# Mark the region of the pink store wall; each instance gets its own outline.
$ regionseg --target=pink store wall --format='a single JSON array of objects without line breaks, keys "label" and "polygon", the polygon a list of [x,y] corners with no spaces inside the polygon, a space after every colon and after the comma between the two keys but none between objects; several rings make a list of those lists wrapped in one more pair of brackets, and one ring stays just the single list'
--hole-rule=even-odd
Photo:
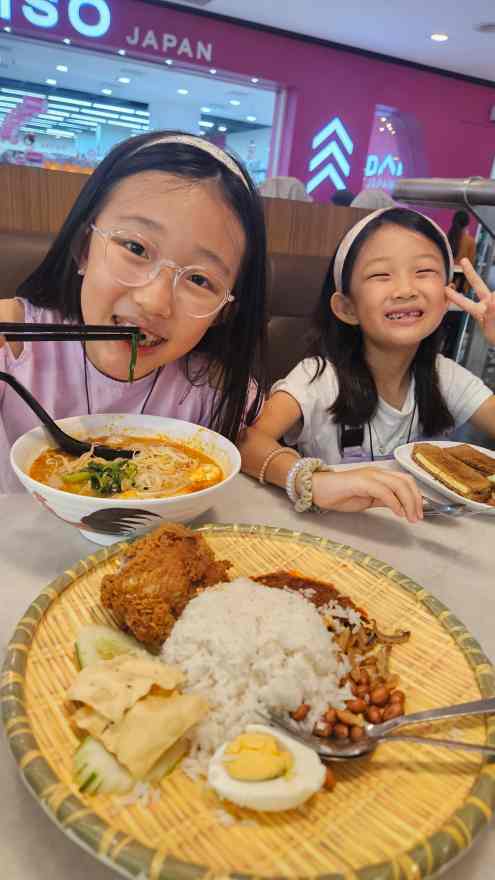
[{"label": "pink store wall", "polygon": [[[409,67],[199,15],[129,0],[46,0],[43,11],[36,11],[33,0],[4,0],[0,4],[0,26],[10,25],[13,33],[48,40],[70,37],[73,44],[107,52],[125,48],[128,55],[161,63],[167,57],[205,71],[214,66],[220,75],[226,73],[269,80],[288,90],[287,119],[282,144],[279,172],[293,175],[306,182],[313,176],[308,169],[314,136],[337,115],[354,143],[346,186],[357,193],[361,188],[376,104],[394,106],[403,115],[412,114],[421,130],[424,147],[423,167],[427,176],[462,177],[474,175],[489,176],[495,151],[495,124],[489,122],[490,107],[495,103],[495,88]],[[313,193],[315,199],[328,200],[335,187],[327,177]]]}]

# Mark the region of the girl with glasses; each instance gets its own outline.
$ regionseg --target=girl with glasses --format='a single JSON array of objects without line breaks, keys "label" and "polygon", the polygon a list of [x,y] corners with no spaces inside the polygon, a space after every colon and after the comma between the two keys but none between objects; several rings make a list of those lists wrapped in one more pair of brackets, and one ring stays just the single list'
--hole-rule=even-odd
[{"label": "girl with glasses", "polygon": [[[141,330],[133,382],[128,382],[131,344],[128,340],[75,342],[0,343],[0,370],[8,371],[25,384],[56,419],[83,413],[146,413],[177,418],[213,428],[235,441],[241,425],[252,420],[259,409],[263,390],[263,365],[266,249],[264,221],[260,200],[246,171],[227,152],[197,136],[171,132],[155,132],[127,140],[115,147],[90,176],[41,265],[20,285],[15,299],[0,301],[0,320],[46,323],[59,321],[138,326]],[[6,451],[16,438],[37,424],[36,418],[9,387],[0,382],[0,491],[19,488],[8,467]]]}]

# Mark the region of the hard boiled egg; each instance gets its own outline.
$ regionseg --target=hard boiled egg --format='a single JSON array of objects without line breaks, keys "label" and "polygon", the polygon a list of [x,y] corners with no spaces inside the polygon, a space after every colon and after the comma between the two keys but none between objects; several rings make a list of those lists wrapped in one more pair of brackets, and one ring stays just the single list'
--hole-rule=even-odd
[{"label": "hard boiled egg", "polygon": [[234,740],[223,745],[215,752],[209,764],[208,777],[209,784],[221,798],[252,810],[273,812],[294,809],[306,801],[323,786],[326,773],[325,769],[315,752],[291,738],[267,726],[254,724],[247,726],[246,731]]}]

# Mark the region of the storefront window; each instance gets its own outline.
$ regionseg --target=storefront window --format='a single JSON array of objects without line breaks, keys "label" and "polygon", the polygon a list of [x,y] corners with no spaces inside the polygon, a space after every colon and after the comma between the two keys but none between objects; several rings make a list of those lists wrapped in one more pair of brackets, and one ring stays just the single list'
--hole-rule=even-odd
[{"label": "storefront window", "polygon": [[391,191],[397,178],[426,177],[427,173],[422,128],[414,114],[406,114],[394,107],[378,104],[375,108],[371,129],[362,187],[364,189],[379,189]]},{"label": "storefront window", "polygon": [[220,145],[224,145],[241,158],[257,183],[262,182],[268,174],[276,93],[275,87],[219,77],[216,72],[197,73],[173,63],[158,64],[78,49],[70,45],[54,45],[3,34],[0,38],[0,162],[90,172],[115,144],[127,137],[156,129],[177,129],[202,135]]}]

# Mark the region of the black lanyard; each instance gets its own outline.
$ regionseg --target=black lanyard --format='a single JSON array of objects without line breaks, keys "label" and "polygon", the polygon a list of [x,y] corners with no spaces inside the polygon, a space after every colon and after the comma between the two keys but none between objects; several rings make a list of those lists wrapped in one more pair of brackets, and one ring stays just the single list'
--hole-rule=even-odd
[{"label": "black lanyard", "polygon": [[[346,449],[362,447],[364,440],[364,434],[365,426],[351,426],[343,425],[341,429],[341,439],[340,446],[342,457]],[[410,443],[417,407],[417,403],[415,403],[409,425],[406,443]],[[375,457],[373,445],[371,426],[370,421],[367,424],[370,448],[371,461],[375,461]]]}]

